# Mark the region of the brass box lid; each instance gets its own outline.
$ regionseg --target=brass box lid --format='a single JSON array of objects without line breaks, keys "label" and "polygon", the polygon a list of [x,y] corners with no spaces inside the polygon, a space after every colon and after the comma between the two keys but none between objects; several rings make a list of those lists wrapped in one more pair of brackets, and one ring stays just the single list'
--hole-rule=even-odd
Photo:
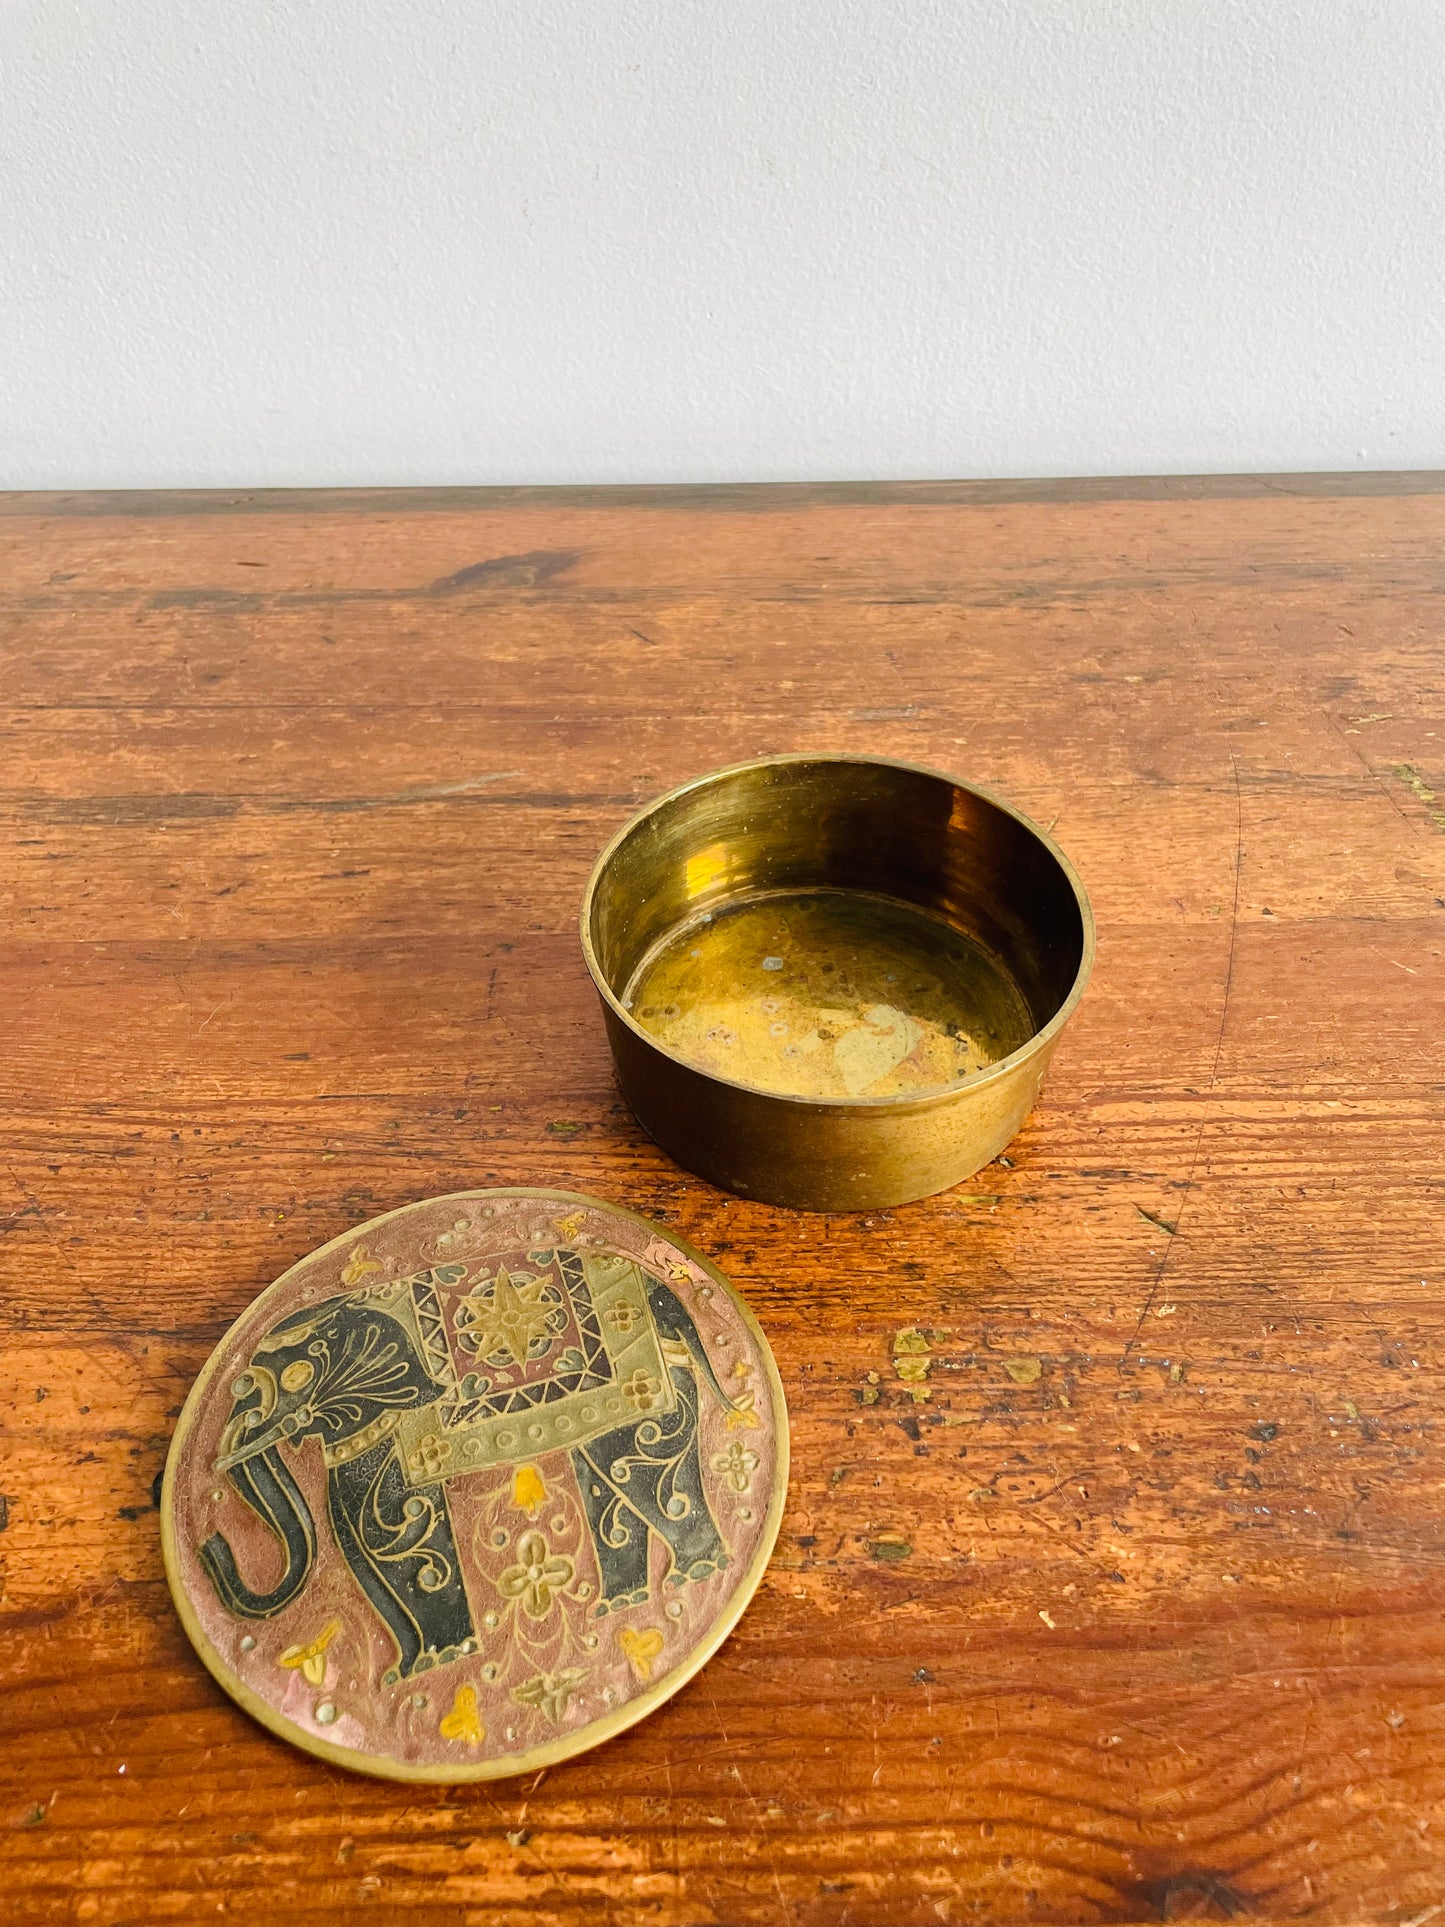
[{"label": "brass box lid", "polygon": [[302,1260],[254,1300],[206,1363],[183,1409],[166,1463],[161,1530],[168,1580],[181,1619],[206,1666],[242,1707],[283,1738],[334,1763],[384,1777],[446,1783],[532,1771],[592,1747],[642,1718],[683,1685],[721,1645],[757,1588],[777,1535],[787,1484],[788,1430],[781,1385],[768,1342],[737,1292],[701,1255],[646,1219],[571,1192],[526,1189],[459,1193],[414,1204],[354,1229]]}]

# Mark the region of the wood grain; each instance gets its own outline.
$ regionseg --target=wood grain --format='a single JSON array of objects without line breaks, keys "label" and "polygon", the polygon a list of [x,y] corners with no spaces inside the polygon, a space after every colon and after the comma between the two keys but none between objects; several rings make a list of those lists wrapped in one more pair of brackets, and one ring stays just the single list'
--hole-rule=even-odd
[{"label": "wood grain", "polygon": [[[0,1867],[7,1919],[101,1923],[365,1917],[516,1927],[1130,1922],[1235,1917],[1445,1923],[1445,1444],[1440,1429],[1445,743],[1438,476],[850,488],[15,497],[0,514],[0,963],[4,1321]],[[700,1679],[636,1732],[531,1784],[411,1791],[334,1772],[269,1739],[217,1692],[188,1648],[161,1582],[154,1486],[184,1390],[230,1319],[292,1260],[347,1225],[416,1197],[489,1182],[565,1184],[661,1217],[728,1269],[772,1336],[794,1416],[794,1483],[776,1561],[743,1625]],[[671,1166],[620,1108],[573,924],[593,854],[636,804],[691,772],[784,747],[899,753],[990,784],[1057,831],[1095,899],[1098,969],[1034,1120],[1002,1161],[955,1194],[870,1218],[799,1216],[726,1198]],[[925,1401],[894,1375],[894,1334],[914,1326],[933,1344]]]}]

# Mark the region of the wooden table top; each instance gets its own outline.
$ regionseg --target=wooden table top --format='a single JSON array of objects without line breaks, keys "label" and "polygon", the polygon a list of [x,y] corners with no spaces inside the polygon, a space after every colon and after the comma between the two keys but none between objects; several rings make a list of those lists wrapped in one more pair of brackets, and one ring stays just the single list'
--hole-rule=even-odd
[{"label": "wooden table top", "polygon": [[[493,1926],[1130,1922],[1242,1916],[1445,1925],[1445,1486],[1440,957],[1445,893],[1444,480],[1403,476],[976,486],[9,497],[0,526],[4,1283],[0,1764],[5,1918],[80,1922],[420,1920]],[[156,1497],[167,1440],[188,1386],[231,1319],[295,1258],[364,1217],[450,1188],[529,1183],[584,1189],[662,1219],[724,1266],[772,1336],[793,1415],[792,1489],[773,1566],[739,1629],[701,1676],[651,1719],[598,1752],[520,1783],[410,1788],[352,1777],[273,1741],[217,1690],[189,1648],[162,1582]],[[810,1217],[727,1198],[676,1169],[621,1108],[574,924],[582,884],[601,842],[644,799],[705,768],[783,748],[896,753],[991,785],[1054,831],[1082,872],[1099,918],[1098,967],[1032,1121],[1003,1160],[952,1194],[868,1217]],[[924,1399],[895,1373],[895,1334],[915,1327],[931,1345]]]}]

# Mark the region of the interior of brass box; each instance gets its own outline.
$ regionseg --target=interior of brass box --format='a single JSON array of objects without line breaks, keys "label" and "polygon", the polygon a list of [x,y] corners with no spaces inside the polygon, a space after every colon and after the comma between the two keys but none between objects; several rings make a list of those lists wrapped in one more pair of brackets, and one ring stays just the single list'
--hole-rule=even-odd
[{"label": "interior of brass box", "polygon": [[625,830],[599,869],[590,906],[589,936],[606,984],[625,1016],[671,1054],[718,1078],[776,1094],[857,1102],[921,1096],[955,1087],[1019,1048],[1052,1018],[1070,994],[1083,956],[1084,926],[1071,881],[1047,844],[1023,820],[989,799],[929,772],[889,763],[822,758],[758,763],[723,773],[664,799]]}]

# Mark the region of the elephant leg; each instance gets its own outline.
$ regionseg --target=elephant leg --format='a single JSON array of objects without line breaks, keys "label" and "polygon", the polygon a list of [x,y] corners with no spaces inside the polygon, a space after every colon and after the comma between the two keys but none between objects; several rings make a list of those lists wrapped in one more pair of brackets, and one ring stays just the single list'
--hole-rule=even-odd
[{"label": "elephant leg", "polygon": [[[708,1572],[721,1572],[728,1563],[728,1554],[703,1485],[703,1463],[697,1442],[697,1403],[686,1449],[674,1466],[667,1491],[659,1491],[659,1509],[668,1522],[657,1528],[672,1549],[672,1572],[668,1575],[674,1587],[691,1578],[707,1578]],[[689,1380],[692,1397],[697,1400],[697,1381]],[[683,1375],[674,1371],[674,1380]]]},{"label": "elephant leg", "polygon": [[474,1625],[461,1574],[444,1486],[411,1487],[398,1466],[393,1442],[387,1439],[352,1461],[331,1467],[328,1477],[328,1512],[336,1540],[366,1598],[390,1628],[398,1648],[398,1662],[384,1677],[388,1684],[475,1650]]},{"label": "elephant leg", "polygon": [[[691,1373],[676,1367],[670,1373],[677,1396],[675,1411],[609,1432],[574,1454],[578,1475],[604,1576],[603,1597],[599,1612],[639,1603],[647,1597],[647,1537],[655,1531],[668,1546],[673,1564],[668,1578],[674,1585],[701,1579],[728,1566],[729,1557],[706,1498],[697,1437],[697,1388]],[[617,1548],[616,1537],[621,1524],[630,1531],[627,1543]],[[612,1543],[606,1538],[605,1527],[613,1529]]]},{"label": "elephant leg", "polygon": [[703,1578],[728,1566],[729,1556],[711,1512],[703,1482],[697,1423],[698,1387],[691,1374],[675,1368],[670,1373],[679,1395],[679,1410],[688,1410],[684,1449],[668,1465],[652,1496],[658,1517],[655,1528],[670,1546],[674,1565],[668,1577],[673,1585]]},{"label": "elephant leg", "polygon": [[[617,1490],[603,1468],[611,1457],[592,1457],[602,1439],[591,1447],[575,1448],[570,1454],[601,1576],[601,1596],[596,1611],[598,1615],[641,1603],[648,1597],[649,1528],[645,1519],[635,1510],[628,1496]],[[630,1429],[622,1436],[630,1438]]]}]

